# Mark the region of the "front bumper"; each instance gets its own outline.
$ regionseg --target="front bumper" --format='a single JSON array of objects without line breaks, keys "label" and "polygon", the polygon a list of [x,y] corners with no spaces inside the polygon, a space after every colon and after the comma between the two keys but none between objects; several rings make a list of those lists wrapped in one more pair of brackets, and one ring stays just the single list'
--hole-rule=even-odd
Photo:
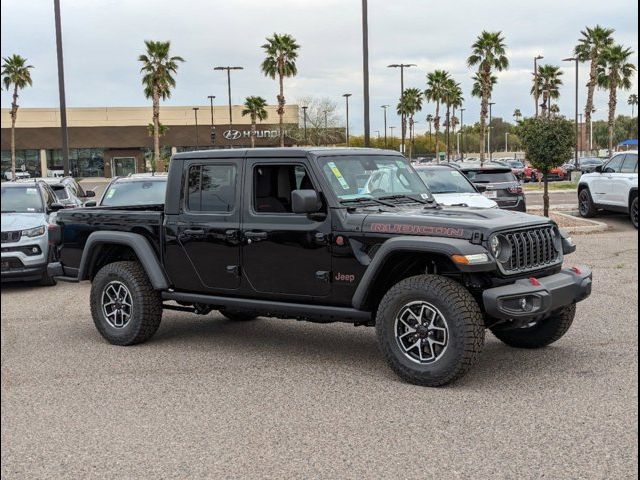
[{"label": "front bumper", "polygon": [[[47,264],[45,263],[40,265],[12,265],[7,269],[2,269],[0,277],[2,281],[27,281],[38,280],[42,278],[47,268]],[[3,262],[6,261],[3,257]]]},{"label": "front bumper", "polygon": [[508,201],[501,200],[500,198],[496,199],[496,203],[497,202],[500,209],[524,212],[526,213],[526,201],[523,195],[517,199],[519,200],[515,203]]},{"label": "front bumper", "polygon": [[25,280],[39,280],[46,271],[49,250],[47,234],[41,236],[31,238],[23,236],[18,242],[10,242],[2,243],[2,249],[1,258],[2,264],[1,277],[2,281]]},{"label": "front bumper", "polygon": [[588,266],[570,269],[563,269],[559,273],[538,279],[533,278],[519,280],[512,284],[485,290],[482,296],[485,311],[489,317],[499,320],[533,320],[541,318],[558,309],[585,299],[591,294],[592,284],[592,273]]}]

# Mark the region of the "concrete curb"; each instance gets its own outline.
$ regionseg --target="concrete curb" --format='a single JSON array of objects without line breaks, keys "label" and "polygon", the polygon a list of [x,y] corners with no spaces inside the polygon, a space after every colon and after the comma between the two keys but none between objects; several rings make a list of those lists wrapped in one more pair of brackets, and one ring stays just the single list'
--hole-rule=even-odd
[{"label": "concrete curb", "polygon": [[[603,232],[608,230],[610,226],[605,223],[579,217],[581,221],[591,224],[586,226],[578,226],[562,227],[563,229],[572,234],[586,234],[590,233]],[[553,210],[556,215],[562,216],[573,219],[577,216],[566,213]],[[574,208],[573,213],[578,213]]]}]

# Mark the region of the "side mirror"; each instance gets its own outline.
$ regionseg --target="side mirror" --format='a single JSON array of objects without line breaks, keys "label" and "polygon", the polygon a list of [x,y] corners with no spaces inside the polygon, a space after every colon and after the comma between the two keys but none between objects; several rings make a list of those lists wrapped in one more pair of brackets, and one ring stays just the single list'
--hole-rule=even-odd
[{"label": "side mirror", "polygon": [[55,202],[57,203],[52,203],[49,207],[49,212],[56,212],[64,209],[65,207],[65,205]]},{"label": "side mirror", "polygon": [[292,209],[293,213],[304,214],[309,214],[318,212],[321,207],[321,202],[318,193],[314,190],[295,190],[291,192],[292,204]]},{"label": "side mirror", "polygon": [[603,171],[603,166],[599,166],[601,165],[597,166],[596,165],[595,172],[599,173],[602,173]]},{"label": "side mirror", "polygon": [[95,197],[95,191],[91,190],[86,190],[85,193],[85,197]]},{"label": "side mirror", "polygon": [[89,201],[84,203],[84,207],[93,207],[97,206],[97,202],[95,201]]}]

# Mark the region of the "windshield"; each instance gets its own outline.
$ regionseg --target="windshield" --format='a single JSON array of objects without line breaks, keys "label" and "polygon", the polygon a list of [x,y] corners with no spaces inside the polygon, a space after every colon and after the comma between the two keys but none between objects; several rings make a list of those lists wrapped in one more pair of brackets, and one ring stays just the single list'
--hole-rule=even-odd
[{"label": "windshield", "polygon": [[511,171],[495,170],[497,171],[483,170],[485,171],[474,170],[465,171],[466,176],[468,177],[471,182],[478,183],[489,183],[512,182],[516,182],[517,180]]},{"label": "windshield", "polygon": [[397,156],[367,155],[352,155],[348,156],[335,156],[321,157],[319,161],[322,172],[339,200],[350,200],[365,197],[377,199],[395,195],[410,196],[424,200],[432,200],[429,191],[420,177],[411,167],[408,161],[402,157]]},{"label": "windshield", "polygon": [[587,159],[582,159],[580,160],[580,164],[589,164],[591,165],[596,164],[600,164],[604,163],[600,160],[598,159],[593,159],[585,158]]},{"label": "windshield", "polygon": [[470,182],[466,179],[462,173],[456,170],[437,168],[439,169],[419,169],[418,172],[421,177],[433,194],[458,193],[476,193],[475,189]]},{"label": "windshield", "polygon": [[42,199],[37,187],[33,186],[17,187],[14,186],[10,187],[3,187],[1,190],[1,195],[2,213],[14,212],[19,213],[43,213],[43,208]]},{"label": "windshield", "polygon": [[524,164],[519,161],[515,160],[511,161],[506,162],[508,163],[510,167],[520,169],[520,168],[524,168]]},{"label": "windshield", "polygon": [[106,192],[101,203],[102,206],[126,206],[145,205],[164,204],[167,181],[160,180],[146,181],[141,180],[139,181],[128,181],[116,182],[111,185]]}]

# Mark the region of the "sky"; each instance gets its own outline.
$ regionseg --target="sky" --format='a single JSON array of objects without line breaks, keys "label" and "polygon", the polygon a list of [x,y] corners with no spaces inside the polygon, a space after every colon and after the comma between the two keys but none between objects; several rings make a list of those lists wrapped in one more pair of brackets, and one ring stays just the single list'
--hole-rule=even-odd
[{"label": "sky", "polygon": [[[214,65],[240,65],[245,70],[232,73],[232,102],[239,105],[248,95],[260,95],[275,104],[278,84],[260,73],[263,39],[275,32],[292,34],[301,46],[296,77],[285,80],[285,94],[289,103],[308,95],[334,98],[340,109],[344,109],[343,93],[350,93],[350,123],[353,134],[363,132],[361,0],[134,0],[61,0],[67,103],[69,107],[149,105],[142,92],[137,56],[144,51],[143,40],[172,40],[172,53],[186,58],[180,67],[175,90],[166,105],[208,105],[207,95],[216,95],[219,105],[227,102],[226,75],[212,70]],[[534,55],[544,55],[544,62],[562,65],[565,72],[559,105],[564,115],[574,115],[574,66],[561,60],[570,55],[583,27],[598,24],[616,29],[615,41],[634,49],[633,64],[638,65],[638,2],[634,0],[486,0],[433,1],[429,0],[369,0],[369,50],[372,135],[383,128],[382,104],[396,105],[400,89],[399,70],[387,68],[390,63],[413,63],[418,65],[405,71],[405,87],[425,88],[426,72],[446,68],[463,87],[465,99],[465,124],[478,121],[480,101],[470,95],[472,70],[465,65],[474,39],[483,30],[502,31],[507,43],[510,68],[500,74],[494,92],[493,115],[511,120],[515,107],[526,116],[531,114],[535,105],[529,93]],[[24,107],[57,107],[58,99],[53,0],[1,0],[1,57],[16,53],[26,57],[33,66],[33,87],[24,91],[18,103]],[[596,119],[606,118],[607,94],[601,90],[595,97]],[[584,108],[587,65],[580,65],[580,109]],[[426,129],[425,117],[436,108],[428,103],[417,117],[416,131]],[[631,91],[619,94],[618,113],[631,113],[626,100]],[[10,94],[2,91],[1,107],[10,107]],[[390,113],[389,125],[399,125],[399,118]],[[637,93],[638,77],[634,78],[632,91]]]}]

